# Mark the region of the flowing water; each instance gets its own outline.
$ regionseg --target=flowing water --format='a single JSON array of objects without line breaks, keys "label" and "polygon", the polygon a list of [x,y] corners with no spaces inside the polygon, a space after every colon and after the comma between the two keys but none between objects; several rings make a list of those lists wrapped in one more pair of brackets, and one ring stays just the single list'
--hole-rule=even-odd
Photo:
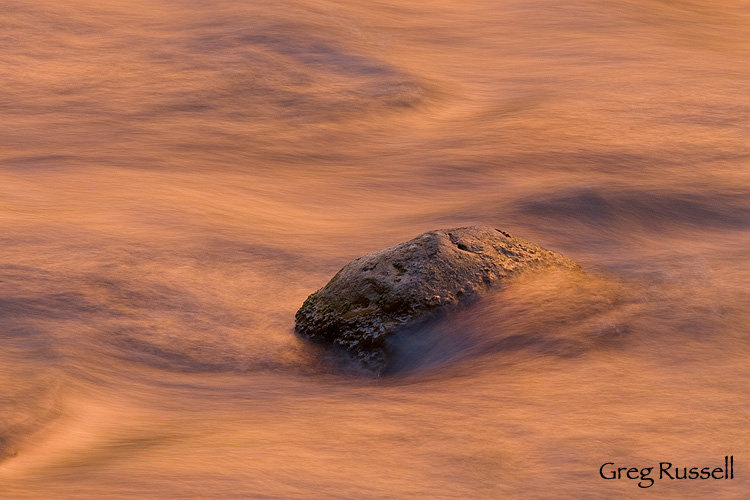
[{"label": "flowing water", "polygon": [[[435,1],[247,0],[2,0],[0,15],[0,498],[17,499],[406,499],[748,498],[750,451],[750,254],[750,3],[746,0],[502,0]],[[375,379],[358,374],[330,353],[294,337],[294,314],[305,298],[354,257],[402,242],[428,230],[476,224],[495,226],[575,259],[588,275],[525,275],[483,303],[424,330],[403,348],[391,374]],[[632,479],[604,480],[600,465],[721,467],[726,454],[735,456],[734,480],[659,480],[645,491]]]}]

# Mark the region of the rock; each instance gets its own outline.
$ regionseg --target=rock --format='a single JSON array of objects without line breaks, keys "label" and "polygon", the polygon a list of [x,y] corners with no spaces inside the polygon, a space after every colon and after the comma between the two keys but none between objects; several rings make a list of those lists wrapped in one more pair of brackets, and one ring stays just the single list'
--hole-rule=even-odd
[{"label": "rock", "polygon": [[512,276],[524,271],[552,266],[580,270],[579,266],[565,257],[497,229],[486,227],[465,227],[453,229],[430,231],[399,245],[359,257],[345,266],[322,288],[308,297],[296,314],[296,332],[302,336],[318,342],[341,346],[368,368],[379,374],[387,365],[387,338],[397,331],[433,317],[437,313],[470,303]]}]

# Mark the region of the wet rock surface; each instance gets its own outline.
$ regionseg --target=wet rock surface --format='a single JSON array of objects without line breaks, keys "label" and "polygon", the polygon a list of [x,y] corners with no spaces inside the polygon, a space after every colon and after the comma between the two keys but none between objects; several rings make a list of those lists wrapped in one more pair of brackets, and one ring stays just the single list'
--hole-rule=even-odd
[{"label": "wet rock surface", "polygon": [[308,297],[296,314],[296,332],[302,336],[318,342],[340,346],[367,368],[379,374],[388,364],[387,339],[397,332],[431,318],[437,314],[475,301],[490,290],[500,288],[504,281],[522,272],[553,267],[580,270],[579,266],[566,257],[492,227],[464,227],[452,229],[430,231],[399,245],[359,257],[345,266],[322,288]]}]

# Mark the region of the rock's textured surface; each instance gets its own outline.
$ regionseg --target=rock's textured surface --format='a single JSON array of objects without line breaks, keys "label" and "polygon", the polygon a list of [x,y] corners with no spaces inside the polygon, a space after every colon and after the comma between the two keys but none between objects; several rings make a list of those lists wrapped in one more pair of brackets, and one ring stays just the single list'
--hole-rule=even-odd
[{"label": "rock's textured surface", "polygon": [[378,372],[387,365],[386,339],[399,329],[430,318],[435,313],[477,299],[490,288],[519,272],[553,266],[580,270],[578,265],[561,255],[547,250],[497,229],[486,227],[465,227],[453,229],[431,231],[396,246],[360,257],[349,263],[322,288],[308,297],[296,315],[296,333],[313,340],[342,346],[368,367]]}]

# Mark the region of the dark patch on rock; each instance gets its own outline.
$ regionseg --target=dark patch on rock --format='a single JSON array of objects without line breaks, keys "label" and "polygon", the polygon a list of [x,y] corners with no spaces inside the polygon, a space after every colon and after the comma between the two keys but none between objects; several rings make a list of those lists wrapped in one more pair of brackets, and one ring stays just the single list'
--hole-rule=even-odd
[{"label": "dark patch on rock", "polygon": [[399,245],[360,257],[346,265],[322,288],[308,297],[296,314],[296,332],[302,336],[318,342],[340,346],[375,373],[381,374],[388,362],[386,339],[404,328],[432,318],[438,313],[475,301],[492,288],[496,288],[505,280],[523,271],[548,267],[559,267],[580,270],[579,266],[565,257],[497,229],[486,227],[465,227],[453,229],[430,231]]}]

